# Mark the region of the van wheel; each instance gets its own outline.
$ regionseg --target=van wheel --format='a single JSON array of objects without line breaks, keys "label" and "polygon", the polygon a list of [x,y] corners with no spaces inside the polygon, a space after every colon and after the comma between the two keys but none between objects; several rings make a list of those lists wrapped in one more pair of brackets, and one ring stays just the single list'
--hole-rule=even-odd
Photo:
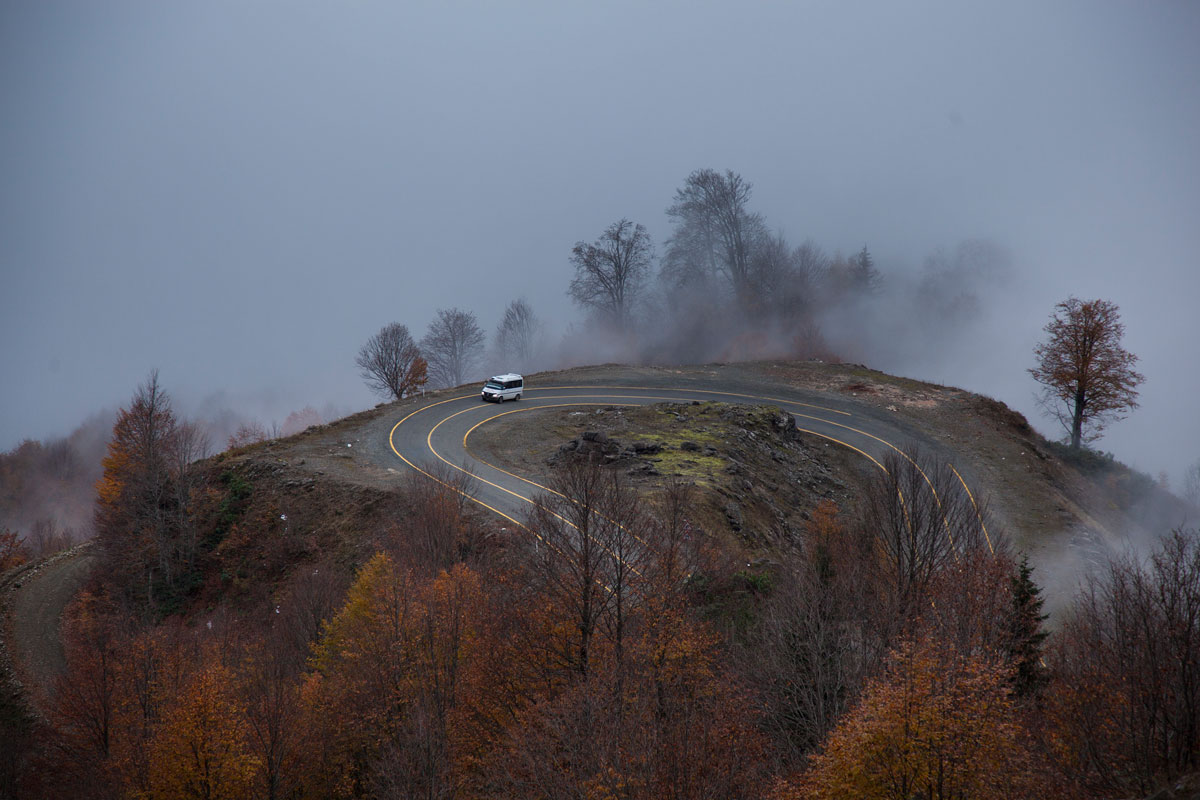
[{"label": "van wheel", "polygon": [[504,402],[504,398],[503,394],[499,394],[498,396],[497,394],[497,402],[498,404],[502,404]]},{"label": "van wheel", "polygon": [[515,396],[514,400],[518,401],[521,399],[521,395],[519,393]]}]

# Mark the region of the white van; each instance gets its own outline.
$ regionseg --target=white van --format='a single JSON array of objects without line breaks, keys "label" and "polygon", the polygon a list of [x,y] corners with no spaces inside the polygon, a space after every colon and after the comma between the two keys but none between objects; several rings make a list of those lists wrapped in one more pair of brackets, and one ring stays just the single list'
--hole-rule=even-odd
[{"label": "white van", "polygon": [[501,403],[507,400],[519,400],[523,389],[523,376],[516,374],[505,374],[491,377],[485,384],[481,392],[481,400],[486,401],[493,401]]}]

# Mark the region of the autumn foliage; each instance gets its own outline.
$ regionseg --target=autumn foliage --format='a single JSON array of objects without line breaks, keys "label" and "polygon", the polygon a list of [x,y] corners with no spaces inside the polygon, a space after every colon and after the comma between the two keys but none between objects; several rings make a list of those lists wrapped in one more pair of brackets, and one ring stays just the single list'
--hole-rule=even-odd
[{"label": "autumn foliage", "polygon": [[97,486],[95,522],[108,580],[133,602],[152,611],[184,589],[197,552],[198,538],[192,511],[199,479],[192,463],[207,452],[207,442],[194,426],[177,420],[169,397],[158,384],[157,372],[152,372],[147,381],[138,388],[129,407],[120,411],[103,464],[103,475]]},{"label": "autumn foliage", "polygon": [[[118,420],[101,490],[107,571],[71,604],[64,624],[68,672],[57,682],[20,785],[27,796],[98,798],[610,798],[933,798],[1132,797],[1200,769],[1199,653],[1200,561],[1195,537],[1180,531],[1146,562],[1117,562],[1091,585],[1049,640],[1032,571],[1010,554],[1003,533],[945,464],[912,450],[894,457],[852,508],[821,502],[791,549],[781,547],[765,567],[696,523],[703,502],[695,488],[670,479],[658,493],[634,492],[618,472],[581,459],[561,463],[526,518],[501,530],[467,501],[475,480],[455,470],[399,484],[392,519],[335,556],[253,548],[268,526],[308,526],[299,509],[283,521],[245,513],[248,484],[225,472],[218,502],[200,492],[176,450],[180,428],[152,381]],[[180,613],[161,614],[165,593],[188,574],[198,504],[226,525],[221,553],[251,553],[271,578],[244,606],[191,604]]]},{"label": "autumn foliage", "polygon": [[24,563],[28,560],[28,552],[21,537],[14,531],[0,528],[0,573]]},{"label": "autumn foliage", "polygon": [[911,798],[1029,798],[1045,796],[1031,769],[1030,743],[1011,695],[1009,671],[1004,661],[984,652],[962,654],[929,640],[902,643],[892,654],[884,674],[869,683],[859,704],[838,724],[803,780],[804,796],[817,799],[854,797],[864,800],[907,800]]},{"label": "autumn foliage", "polygon": [[1069,434],[1071,448],[1076,449],[1089,438],[1095,438],[1107,423],[1119,418],[1127,411],[1137,407],[1138,386],[1145,378],[1134,370],[1138,357],[1120,346],[1124,330],[1117,305],[1105,300],[1083,301],[1073,297],[1055,306],[1055,314],[1045,328],[1048,338],[1034,349],[1038,364],[1028,372],[1045,387],[1042,402],[1059,420]]}]

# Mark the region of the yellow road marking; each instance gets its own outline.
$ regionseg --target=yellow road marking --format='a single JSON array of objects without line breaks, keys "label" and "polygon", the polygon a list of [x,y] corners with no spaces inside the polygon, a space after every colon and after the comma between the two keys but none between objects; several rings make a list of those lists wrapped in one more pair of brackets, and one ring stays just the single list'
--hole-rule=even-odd
[{"label": "yellow road marking", "polygon": [[983,530],[990,552],[995,553],[990,537],[978,506],[973,495],[965,481],[954,466],[950,464],[951,469],[960,482],[967,494],[974,508],[982,530]]},{"label": "yellow road marking", "polygon": [[[470,396],[457,397],[437,402],[413,411],[404,417],[393,426],[389,433],[389,445],[397,457],[413,469],[433,480],[437,483],[458,493],[506,519],[523,530],[529,531],[527,526],[505,513],[463,491],[463,490],[444,481],[413,463],[398,451],[394,443],[394,435],[397,428],[414,415],[430,408]],[[531,531],[540,541],[542,537]]]},{"label": "yellow road marking", "polygon": [[[487,466],[513,478],[529,484],[548,493],[564,497],[561,493],[555,491],[534,481],[501,468],[481,458],[469,450],[467,443],[468,437],[479,427],[486,423],[507,415],[519,412],[553,408],[588,405],[596,405],[595,401],[589,402],[560,403],[519,408],[493,415],[475,424],[463,436],[462,443],[464,448],[472,458]],[[643,404],[631,403],[605,403],[605,405],[624,407],[638,407]],[[560,399],[555,397],[548,397],[547,399]]]},{"label": "yellow road marking", "polygon": [[[667,391],[743,398],[816,409],[849,417],[852,413],[798,401],[713,390],[688,388],[674,389],[659,387],[574,385],[538,387],[532,391],[595,389],[611,391]],[[414,415],[443,404],[472,397],[473,394],[449,398],[415,410],[396,423],[389,432],[389,444],[394,453],[409,466],[443,485],[460,493],[524,529],[528,528],[492,506],[442,481],[405,458],[395,447],[394,436],[396,429]],[[907,453],[887,440],[851,426],[807,414],[792,412],[794,416],[809,419],[842,428],[874,440],[897,452],[912,464],[922,476],[940,507],[941,501],[927,474]],[[445,417],[432,428],[427,436],[427,446],[433,455],[452,468],[471,475],[468,471],[450,462],[434,449],[432,442],[433,433],[443,422],[474,409],[468,408]],[[861,449],[832,436],[797,427],[799,431],[826,439],[860,454],[887,472],[882,463]],[[553,494],[559,494],[533,481],[495,466],[481,459],[476,460],[504,474]],[[481,477],[472,475],[476,479],[526,502],[534,504],[531,499]],[[515,409],[485,419],[470,428],[463,437],[463,448],[469,452],[466,441],[470,433],[485,422],[523,409]],[[602,404],[593,399],[588,401],[538,406],[534,408],[548,408],[572,405],[593,405]],[[634,395],[636,399],[676,401],[684,398],[677,397]],[[964,480],[951,465],[952,469],[963,485],[978,515],[978,507]],[[630,398],[630,395],[589,395],[588,398]],[[606,403],[613,406],[634,407],[642,403]],[[953,541],[948,521],[943,515],[948,537]],[[547,396],[542,399],[564,399],[576,396]],[[990,537],[984,527],[985,536],[991,549]]]},{"label": "yellow road marking", "polygon": [[592,389],[650,391],[667,391],[690,392],[732,397],[739,397],[788,404],[817,409],[846,416],[853,416],[852,412],[848,412],[808,403],[753,395],[704,389],[685,388],[675,389],[668,387],[612,386],[579,385],[573,386],[554,386],[538,387],[533,391],[567,389]]},{"label": "yellow road marking", "polygon": [[[443,418],[432,428],[427,436],[427,446],[432,453],[440,460],[447,465],[464,473],[478,480],[528,503],[544,510],[559,519],[568,526],[580,530],[577,526],[567,519],[553,510],[541,504],[536,502],[531,498],[521,495],[498,484],[476,475],[474,475],[467,470],[454,464],[440,454],[432,445],[432,437],[438,428],[444,423],[455,417],[478,409],[480,407],[470,407]],[[554,494],[578,505],[578,502],[571,499],[549,488],[507,472],[507,471],[497,468],[481,459],[477,459],[482,463],[508,475],[536,486],[551,494]],[[534,408],[549,408],[563,406],[588,405],[596,405],[595,401],[586,403],[571,403],[535,406]],[[470,430],[473,430],[481,424],[498,417],[526,409],[514,409],[513,411],[507,412],[490,417],[473,426]],[[636,407],[642,404],[630,403],[606,403],[606,405],[628,407]],[[591,513],[595,513],[602,518],[609,522],[618,525],[622,530],[626,530],[624,526],[593,510]],[[625,563],[621,559],[606,546],[598,542],[610,555]],[[465,496],[479,503],[485,507],[490,508],[487,504],[477,500],[469,495],[459,490]],[[640,577],[640,572],[635,568],[630,565],[626,564],[629,569]],[[635,534],[631,534],[636,539],[644,545],[646,544],[642,539]],[[467,434],[463,436],[464,449],[466,449],[465,445]],[[538,537],[541,541],[546,542],[539,534]],[[522,525],[521,527],[528,530],[527,526]],[[589,534],[587,535],[595,541],[595,537],[591,537]],[[597,397],[605,397],[602,394]]]}]

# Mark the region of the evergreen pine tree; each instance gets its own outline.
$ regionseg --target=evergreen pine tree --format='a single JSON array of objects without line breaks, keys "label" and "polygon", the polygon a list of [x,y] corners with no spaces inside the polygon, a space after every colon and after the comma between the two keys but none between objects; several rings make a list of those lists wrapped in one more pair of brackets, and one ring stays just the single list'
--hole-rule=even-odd
[{"label": "evergreen pine tree", "polygon": [[1012,609],[1007,624],[1007,649],[1017,669],[1014,681],[1014,691],[1018,697],[1028,697],[1036,694],[1045,681],[1044,667],[1042,661],[1043,644],[1048,635],[1041,625],[1050,616],[1042,613],[1043,601],[1040,589],[1032,579],[1032,568],[1024,556],[1016,573],[1011,577]]}]

